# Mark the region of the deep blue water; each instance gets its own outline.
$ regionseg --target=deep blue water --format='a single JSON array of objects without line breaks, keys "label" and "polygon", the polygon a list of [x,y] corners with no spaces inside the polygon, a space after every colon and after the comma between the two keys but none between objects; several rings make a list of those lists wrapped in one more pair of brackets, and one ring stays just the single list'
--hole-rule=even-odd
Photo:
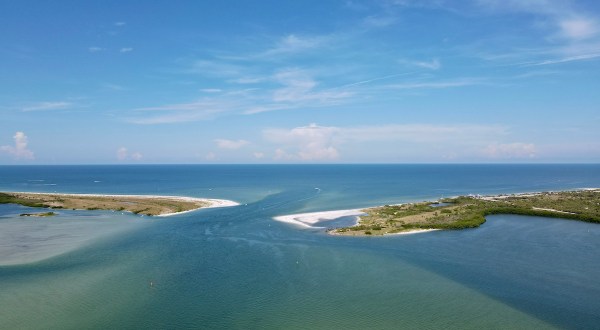
[{"label": "deep blue water", "polygon": [[[168,218],[141,218],[131,215],[120,215],[137,224],[135,228],[97,239],[55,257],[24,265],[0,266],[0,328],[174,328],[456,328],[596,328],[600,322],[600,236],[600,225],[566,220],[504,215],[492,216],[481,228],[458,231],[442,231],[404,236],[361,238],[331,237],[320,231],[302,229],[272,220],[273,216],[314,211],[342,209],[425,200],[465,194],[495,194],[600,187],[600,165],[229,165],[191,166],[0,166],[0,190],[48,192],[179,195],[231,199],[243,204],[237,207],[203,210]],[[10,220],[7,207],[0,207],[0,222]],[[62,221],[69,222],[69,215],[63,215]]]}]

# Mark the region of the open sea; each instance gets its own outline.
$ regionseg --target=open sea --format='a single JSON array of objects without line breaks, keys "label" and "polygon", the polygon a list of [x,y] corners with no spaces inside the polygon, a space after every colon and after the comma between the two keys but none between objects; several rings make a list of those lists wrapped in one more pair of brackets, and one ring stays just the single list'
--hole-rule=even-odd
[{"label": "open sea", "polygon": [[321,230],[301,228],[272,220],[274,216],[307,212],[346,209],[428,200],[467,194],[498,194],[600,187],[600,165],[164,165],[124,166],[0,166],[0,191],[172,195],[227,199],[242,203],[236,207],[200,210],[170,217],[145,217],[117,212],[58,210],[59,216],[48,218],[23,218],[18,215],[32,209],[15,205],[0,205],[0,329],[127,329],[131,328],[288,329],[600,329],[600,225],[561,219],[506,215],[490,216],[480,228],[456,231],[440,231],[400,236],[359,238],[328,236]]}]

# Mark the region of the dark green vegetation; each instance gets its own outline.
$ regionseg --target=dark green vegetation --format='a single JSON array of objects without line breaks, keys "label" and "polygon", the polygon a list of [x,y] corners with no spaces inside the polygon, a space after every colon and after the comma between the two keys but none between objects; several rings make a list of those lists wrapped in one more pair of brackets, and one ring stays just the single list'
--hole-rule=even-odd
[{"label": "dark green vegetation", "polygon": [[42,213],[24,213],[20,214],[20,216],[33,217],[48,217],[57,215],[57,213],[53,212],[44,212]]},{"label": "dark green vegetation", "polygon": [[0,193],[0,204],[19,204],[24,206],[33,207],[42,207],[47,208],[51,207],[51,206],[47,204],[41,199],[31,199],[21,198],[17,196],[9,194],[4,193]]},{"label": "dark green vegetation", "polygon": [[460,229],[477,227],[485,222],[485,216],[493,214],[515,214],[561,218],[600,223],[600,190],[580,190],[578,191],[554,192],[481,197],[477,196],[462,196],[454,198],[447,198],[440,201],[449,204],[435,207],[429,202],[377,207],[364,210],[368,215],[360,217],[359,225],[351,227],[342,228],[331,230],[333,234],[352,235],[379,235],[397,233],[418,229]]}]

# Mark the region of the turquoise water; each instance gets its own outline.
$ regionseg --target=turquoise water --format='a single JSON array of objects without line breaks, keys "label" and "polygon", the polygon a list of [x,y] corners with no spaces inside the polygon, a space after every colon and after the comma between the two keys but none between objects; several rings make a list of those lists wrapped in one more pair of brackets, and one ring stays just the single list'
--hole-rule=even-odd
[{"label": "turquoise water", "polygon": [[[58,254],[35,262],[0,266],[0,328],[254,328],[452,328],[596,328],[600,321],[600,225],[557,219],[505,215],[491,216],[481,228],[458,231],[440,231],[406,236],[355,238],[329,236],[320,231],[302,229],[270,219],[275,215],[350,208],[433,199],[463,194],[488,194],[600,187],[600,165],[358,165],[216,166],[63,166],[0,167],[0,190],[87,193],[167,194],[230,199],[243,203],[238,207],[202,210],[167,218],[143,218],[106,212],[63,214],[40,225],[15,221],[16,206],[0,205],[0,228],[45,233],[51,230],[53,243],[59,244],[66,231],[83,230]],[[19,244],[39,244],[29,235],[23,235]],[[88,225],[97,227],[89,232],[80,228]],[[100,225],[108,223],[114,231],[107,231]]]}]

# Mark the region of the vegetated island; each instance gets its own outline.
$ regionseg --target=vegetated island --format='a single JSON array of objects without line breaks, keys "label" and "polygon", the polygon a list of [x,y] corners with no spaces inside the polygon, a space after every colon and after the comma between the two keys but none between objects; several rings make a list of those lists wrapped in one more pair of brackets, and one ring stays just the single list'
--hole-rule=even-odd
[{"label": "vegetated island", "polygon": [[55,216],[58,214],[54,212],[41,212],[39,213],[24,213],[20,214],[20,216],[25,217],[48,217]]},{"label": "vegetated island", "polygon": [[355,236],[397,234],[444,229],[460,229],[477,227],[485,222],[485,216],[495,214],[512,214],[562,218],[590,222],[600,223],[600,189],[586,189],[573,191],[529,193],[492,196],[464,196],[442,199],[437,202],[425,202],[397,205],[388,205],[360,210],[364,215],[360,216],[357,225],[349,227],[329,229],[328,234]]},{"label": "vegetated island", "polygon": [[239,205],[238,203],[227,200],[194,198],[190,197],[168,196],[140,195],[114,195],[80,194],[39,193],[17,192],[0,192],[0,204],[11,203],[31,207],[58,209],[99,210],[127,211],[136,214],[152,216],[167,216],[195,210],[202,208],[207,208],[231,206]]}]

